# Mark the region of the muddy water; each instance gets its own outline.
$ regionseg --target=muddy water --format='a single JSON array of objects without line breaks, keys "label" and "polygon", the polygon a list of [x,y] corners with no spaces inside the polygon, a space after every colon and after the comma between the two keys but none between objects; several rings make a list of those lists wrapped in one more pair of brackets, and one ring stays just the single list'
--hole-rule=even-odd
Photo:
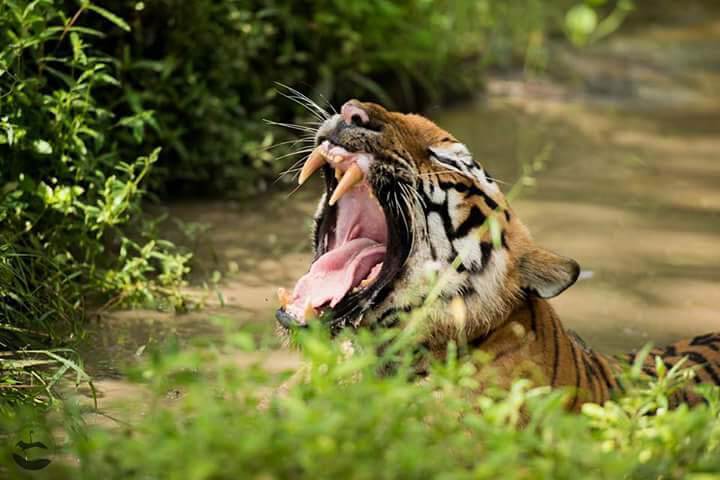
[{"label": "muddy water", "polygon": [[[585,272],[578,284],[553,301],[563,321],[601,351],[616,352],[636,348],[648,341],[661,342],[720,328],[720,60],[720,22],[700,21],[689,25],[644,28],[579,53],[566,49],[555,51],[558,62],[550,70],[561,73],[562,80],[497,77],[490,81],[487,96],[456,108],[429,110],[428,116],[466,142],[478,161],[510,188],[530,165],[533,179],[512,204],[540,244],[578,260]],[[295,355],[276,349],[271,334],[274,327],[275,293],[278,286],[290,287],[308,266],[310,218],[321,189],[317,180],[292,195],[287,184],[278,183],[268,195],[243,203],[192,203],[171,205],[170,213],[193,226],[204,225],[208,230],[193,240],[197,253],[196,279],[209,278],[215,269],[224,273],[217,289],[193,288],[194,294],[205,297],[206,309],[180,316],[147,311],[119,312],[102,318],[90,335],[84,352],[90,369],[110,398],[121,393],[120,366],[143,356],[143,349],[174,337],[185,343],[196,336],[222,334],[214,318],[223,317],[233,328],[249,330],[266,340],[267,355],[254,359],[282,369],[297,364]]]}]

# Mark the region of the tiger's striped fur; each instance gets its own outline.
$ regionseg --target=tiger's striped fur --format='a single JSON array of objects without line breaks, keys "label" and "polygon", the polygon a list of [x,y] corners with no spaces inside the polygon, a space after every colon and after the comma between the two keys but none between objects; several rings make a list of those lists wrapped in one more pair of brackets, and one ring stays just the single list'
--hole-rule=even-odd
[{"label": "tiger's striped fur", "polygon": [[[622,359],[611,358],[592,351],[575,335],[565,330],[547,299],[558,295],[575,282],[580,270],[576,262],[535,245],[527,229],[515,214],[494,179],[472,157],[467,147],[423,116],[388,111],[379,105],[352,100],[346,104],[357,116],[328,115],[316,133],[316,143],[330,141],[352,152],[361,152],[372,156],[373,160],[367,173],[367,181],[391,222],[398,224],[408,252],[401,269],[345,314],[352,317],[344,326],[378,328],[403,325],[404,313],[422,306],[424,315],[422,341],[431,351],[441,355],[450,341],[487,351],[494,355],[494,364],[510,378],[528,370],[539,372],[543,382],[555,387],[572,387],[576,393],[569,407],[576,410],[584,402],[602,402],[623,389],[617,378]],[[659,355],[669,367],[688,356],[688,366],[697,368],[696,381],[720,384],[720,334],[709,334],[652,351],[643,369],[650,375],[655,375],[654,355]],[[319,225],[327,208],[328,195],[334,187],[332,180],[326,180],[328,191],[321,201],[316,220]],[[675,402],[697,403],[699,396],[688,391],[679,392]],[[461,314],[450,314],[451,306],[462,306]]]},{"label": "tiger's striped fur", "polygon": [[[567,407],[576,411],[585,402],[602,403],[625,391],[619,375],[623,365],[634,364],[636,353],[631,353],[619,358],[605,356],[589,348],[582,339],[573,332],[565,329],[549,302],[535,296],[529,296],[507,319],[504,324],[493,330],[488,335],[468,342],[470,347],[483,349],[493,356],[493,366],[499,370],[501,378],[513,378],[525,374],[555,387],[568,387],[574,392]],[[695,383],[706,383],[720,385],[720,362],[717,357],[720,350],[720,334],[706,334],[651,350],[644,360],[642,370],[651,377],[656,377],[655,357],[660,357],[668,371],[686,356],[688,361],[686,365],[695,371]],[[672,407],[682,403],[693,405],[702,402],[702,398],[688,387],[673,393],[669,400]]]}]

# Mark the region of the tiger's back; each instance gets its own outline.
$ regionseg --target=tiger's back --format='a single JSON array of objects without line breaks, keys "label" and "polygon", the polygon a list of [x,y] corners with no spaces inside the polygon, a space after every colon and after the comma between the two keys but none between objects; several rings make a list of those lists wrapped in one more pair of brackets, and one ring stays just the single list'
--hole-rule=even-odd
[{"label": "tiger's back", "polygon": [[[474,341],[471,346],[491,353],[494,358],[492,365],[500,371],[499,378],[512,379],[527,375],[540,383],[559,388],[569,388],[572,393],[568,405],[568,409],[577,410],[586,402],[603,403],[625,392],[623,370],[632,366],[636,362],[638,351],[615,357],[604,355],[593,350],[573,331],[565,329],[549,302],[536,298],[530,298],[508,318],[508,322],[485,337]],[[677,366],[692,369],[694,373],[692,381],[672,392],[668,400],[673,407],[681,403],[694,405],[703,401],[703,397],[693,390],[694,384],[711,384],[720,385],[720,333],[710,333],[651,349],[643,359],[641,366],[643,373],[652,378],[658,378],[656,358],[660,358],[666,372]]]}]

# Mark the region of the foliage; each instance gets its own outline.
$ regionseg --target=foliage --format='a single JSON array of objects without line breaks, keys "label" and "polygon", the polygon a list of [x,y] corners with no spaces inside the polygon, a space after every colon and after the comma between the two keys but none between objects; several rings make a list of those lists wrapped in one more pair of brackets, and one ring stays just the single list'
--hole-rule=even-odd
[{"label": "foliage", "polygon": [[81,361],[73,350],[65,348],[57,348],[48,350],[34,350],[26,349],[15,352],[10,356],[7,351],[0,361],[0,384],[3,390],[0,405],[0,415],[12,415],[17,406],[32,405],[40,410],[45,411],[53,407],[60,397],[61,384],[68,377],[73,376],[76,386],[87,385],[95,399],[95,389],[91,379],[83,369]]},{"label": "foliage", "polygon": [[568,37],[574,45],[583,46],[595,42],[612,33],[617,30],[627,16],[634,9],[634,4],[632,0],[618,0],[614,7],[605,18],[600,19],[596,7],[603,6],[607,3],[606,0],[593,0],[595,1],[584,3],[579,3],[568,10],[565,16],[564,26]]},{"label": "foliage", "polygon": [[[544,39],[548,30],[562,30],[564,11],[576,2],[570,0],[505,2],[493,0],[410,0],[401,2],[386,0],[341,1],[169,0],[146,2],[135,0],[110,0],[104,4],[128,20],[131,32],[116,31],[103,42],[117,60],[124,91],[116,107],[137,120],[150,111],[156,123],[136,127],[150,145],[161,145],[165,148],[151,180],[155,189],[167,195],[208,194],[245,195],[267,186],[266,180],[274,177],[291,163],[285,147],[270,151],[269,146],[287,140],[288,133],[268,127],[265,119],[286,122],[306,119],[296,105],[278,95],[277,82],[294,87],[314,99],[339,105],[352,96],[381,102],[391,109],[418,110],[479,91],[482,81],[482,67],[492,64],[518,64],[531,55],[537,65],[544,54]],[[139,147],[131,141],[126,147],[133,152]]]},{"label": "foliage", "polygon": [[[709,403],[692,409],[667,410],[661,406],[668,392],[688,375],[681,371],[665,372],[659,382],[643,379],[638,368],[627,372],[628,395],[604,405],[587,404],[581,415],[567,413],[562,406],[569,392],[550,391],[517,379],[509,390],[488,386],[480,392],[478,380],[491,378],[483,358],[458,357],[452,348],[446,360],[433,364],[430,375],[420,381],[411,375],[412,357],[406,353],[378,355],[378,346],[394,342],[390,332],[374,338],[368,333],[353,338],[355,352],[350,356],[340,342],[331,342],[319,331],[310,331],[297,336],[305,360],[304,381],[291,386],[286,396],[276,397],[265,410],[257,405],[285,377],[270,375],[258,366],[240,369],[233,360],[253,349],[250,335],[239,331],[229,335],[225,344],[209,348],[155,352],[148,363],[138,368],[133,377],[154,391],[146,414],[129,418],[130,423],[77,429],[62,451],[77,458],[78,466],[62,470],[61,461],[55,465],[57,478],[165,478],[169,479],[274,478],[675,478],[716,478],[720,471],[720,391],[715,387],[703,390]],[[17,413],[4,418],[6,425],[15,425],[28,419]],[[378,376],[390,361],[395,365],[395,375]],[[167,391],[183,392],[178,400],[167,400]],[[66,425],[78,425],[77,416],[69,416]]]},{"label": "foliage", "polygon": [[111,296],[130,304],[154,300],[158,292],[177,289],[186,270],[187,256],[178,254],[170,244],[153,238],[152,230],[142,223],[140,204],[144,192],[141,184],[158,158],[158,149],[136,158],[117,149],[120,136],[130,135],[142,121],[152,123],[150,115],[118,116],[106,100],[121,91],[113,59],[97,46],[105,33],[75,23],[81,14],[95,15],[110,25],[127,29],[124,22],[99,6],[84,1],[73,17],[68,16],[63,6],[52,0],[33,1],[7,0],[0,8],[0,231],[0,324],[55,334],[50,325],[68,327],[82,312],[84,299],[90,295]]},{"label": "foliage", "polygon": [[[14,252],[5,244],[0,253],[0,410],[25,403],[42,407],[49,406],[58,395],[58,385],[65,374],[75,373],[77,382],[90,382],[74,352],[65,348],[48,348],[61,343],[74,334],[78,309],[71,303],[79,300],[72,276],[68,276],[51,260],[42,255],[20,254]],[[32,350],[32,346],[45,350]],[[12,351],[21,346],[21,351]]]},{"label": "foliage", "polygon": [[474,2],[419,1],[395,2],[386,0],[301,2],[282,0],[263,2],[254,1],[166,0],[143,2],[132,0],[113,0],[106,3],[130,21],[131,33],[113,35],[107,42],[118,61],[124,88],[121,108],[134,117],[151,110],[158,124],[150,128],[141,128],[150,143],[166,146],[161,162],[154,174],[154,187],[168,194],[224,192],[231,194],[247,194],[288,164],[275,161],[268,148],[277,136],[263,120],[289,120],[299,113],[292,103],[277,96],[277,81],[330,101],[368,95],[392,106],[394,97],[405,106],[418,107],[426,101],[477,87],[479,76],[455,71],[468,53],[460,41],[470,28],[464,21]]}]

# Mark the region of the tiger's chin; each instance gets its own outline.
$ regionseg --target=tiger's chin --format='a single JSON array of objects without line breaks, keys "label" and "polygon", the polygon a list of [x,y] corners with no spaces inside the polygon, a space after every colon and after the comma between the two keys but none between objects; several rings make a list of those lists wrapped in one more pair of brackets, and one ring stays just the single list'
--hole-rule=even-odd
[{"label": "tiger's chin", "polygon": [[368,174],[375,160],[374,155],[364,152],[353,152],[325,139],[315,149],[306,162],[299,179],[301,185],[315,171],[323,171],[326,188],[315,219],[314,246],[315,255],[307,273],[298,280],[291,292],[281,287],[278,291],[280,306],[275,316],[284,329],[304,327],[313,319],[319,319],[335,333],[348,326],[356,328],[361,324],[364,311],[369,309],[397,275],[410,252],[403,245],[409,233],[397,220],[386,203],[380,200]]}]

